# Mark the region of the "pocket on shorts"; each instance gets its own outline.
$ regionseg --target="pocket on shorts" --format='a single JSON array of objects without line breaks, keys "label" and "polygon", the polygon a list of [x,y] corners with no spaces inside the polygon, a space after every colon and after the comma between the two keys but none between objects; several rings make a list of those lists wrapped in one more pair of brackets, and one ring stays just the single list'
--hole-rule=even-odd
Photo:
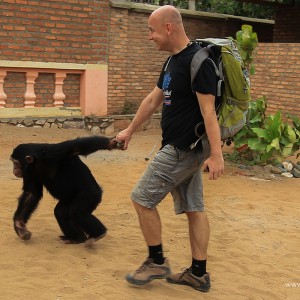
[{"label": "pocket on shorts", "polygon": [[167,175],[160,171],[156,170],[157,171],[153,171],[151,175],[148,179],[144,188],[145,195],[150,199],[156,204],[162,201],[171,190],[173,190],[174,186],[174,181],[169,177]]},{"label": "pocket on shorts", "polygon": [[159,168],[157,164],[150,163],[147,169],[135,187],[132,192],[132,199],[137,202],[145,206],[150,208],[154,207],[161,202],[170,191],[174,189],[175,184],[173,179],[168,175],[168,172],[165,172]]}]

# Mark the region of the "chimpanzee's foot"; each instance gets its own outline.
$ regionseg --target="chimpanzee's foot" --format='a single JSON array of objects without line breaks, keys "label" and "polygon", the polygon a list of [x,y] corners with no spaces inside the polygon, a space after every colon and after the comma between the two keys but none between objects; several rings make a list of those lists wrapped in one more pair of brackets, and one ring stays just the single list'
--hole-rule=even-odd
[{"label": "chimpanzee's foot", "polygon": [[83,243],[88,239],[84,238],[74,239],[74,238],[66,236],[59,236],[59,239],[65,244],[78,244]]},{"label": "chimpanzee's foot", "polygon": [[78,244],[83,243],[87,240],[78,239],[76,240],[65,240],[63,241],[65,245],[66,244]]},{"label": "chimpanzee's foot", "polygon": [[97,241],[105,237],[107,233],[107,231],[104,232],[104,233],[98,236],[94,237],[92,236],[88,237],[86,241],[85,242],[85,247],[90,248],[92,248],[96,241]]},{"label": "chimpanzee's foot", "polygon": [[20,227],[15,224],[14,225],[14,229],[17,234],[20,238],[20,239],[25,240],[25,241],[30,240],[31,236],[31,232],[27,230],[28,229],[24,226]]}]

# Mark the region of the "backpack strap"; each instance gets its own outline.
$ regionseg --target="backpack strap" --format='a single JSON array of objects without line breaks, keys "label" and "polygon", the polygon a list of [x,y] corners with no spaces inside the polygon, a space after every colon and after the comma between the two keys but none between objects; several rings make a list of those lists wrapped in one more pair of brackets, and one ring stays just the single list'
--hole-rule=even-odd
[{"label": "backpack strap", "polygon": [[[204,60],[208,58],[212,63],[214,67],[217,77],[221,80],[219,80],[217,88],[217,96],[221,96],[221,83],[220,81],[222,81],[224,77],[223,78],[222,68],[216,66],[216,64],[209,56],[211,52],[210,46],[208,46],[200,49],[194,56],[191,62],[190,72],[191,76],[191,83],[193,86],[193,83]],[[220,73],[219,69],[220,70],[222,71]]]},{"label": "backpack strap", "polygon": [[194,81],[202,64],[205,59],[209,57],[210,52],[209,48],[205,47],[198,50],[198,51],[194,56],[191,62],[190,72],[191,76],[191,83],[193,84]]},{"label": "backpack strap", "polygon": [[[191,62],[190,72],[191,76],[191,84],[192,86],[195,79],[204,60],[208,58],[212,63],[214,67],[215,71],[216,74],[219,79],[217,85],[217,97],[221,96],[222,87],[222,83],[224,79],[223,69],[221,60],[219,63],[218,68],[217,66],[213,59],[209,58],[209,56],[212,50],[210,49],[211,45],[209,45],[209,46],[201,48],[194,56]],[[198,138],[195,142],[190,145],[190,149],[194,149],[197,145],[200,140],[202,140],[202,145],[203,149],[206,154],[209,153],[209,145],[206,133],[205,132],[201,135],[199,135],[198,130],[198,128],[204,126],[204,122],[201,122],[196,125],[195,130],[195,134]],[[220,105],[219,103],[215,110],[218,110]]]},{"label": "backpack strap", "polygon": [[164,69],[164,71],[165,73],[167,69],[170,62],[172,58],[172,56],[168,56],[170,57],[168,58]]},{"label": "backpack strap", "polygon": [[221,60],[220,59],[218,69],[217,67],[214,62],[215,61],[212,61],[214,65],[216,72],[217,75],[219,79],[217,85],[217,95],[215,96],[220,97],[221,97],[222,90],[222,86],[224,79],[223,65]]}]

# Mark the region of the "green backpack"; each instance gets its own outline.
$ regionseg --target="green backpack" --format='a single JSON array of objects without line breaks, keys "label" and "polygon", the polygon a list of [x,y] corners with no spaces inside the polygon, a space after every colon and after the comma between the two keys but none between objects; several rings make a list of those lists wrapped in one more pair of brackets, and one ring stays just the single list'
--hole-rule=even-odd
[{"label": "green backpack", "polygon": [[[216,106],[216,110],[220,127],[221,135],[221,139],[228,145],[231,143],[235,134],[242,129],[246,122],[250,99],[250,82],[248,70],[243,67],[240,53],[234,43],[231,39],[226,39],[209,38],[205,39],[196,39],[195,42],[199,44],[202,48],[195,54],[192,60],[190,69],[191,75],[191,82],[193,83],[203,61],[207,58],[211,59],[215,67],[216,73],[219,79],[217,87]],[[195,129],[195,132],[199,138],[191,147],[196,146],[197,142],[202,138],[203,134],[199,135],[200,127],[205,125],[199,123]]]}]

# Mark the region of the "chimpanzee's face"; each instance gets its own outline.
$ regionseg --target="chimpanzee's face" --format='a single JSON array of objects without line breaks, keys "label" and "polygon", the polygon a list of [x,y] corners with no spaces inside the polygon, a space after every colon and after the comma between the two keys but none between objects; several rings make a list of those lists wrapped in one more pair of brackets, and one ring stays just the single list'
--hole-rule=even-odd
[{"label": "chimpanzee's face", "polygon": [[12,158],[10,158],[13,163],[13,173],[16,177],[21,178],[23,177],[22,165],[21,164],[18,160],[16,160],[11,157]]},{"label": "chimpanzee's face", "polygon": [[25,170],[28,165],[33,163],[34,161],[34,156],[32,155],[33,149],[34,151],[32,144],[19,144],[13,151],[10,157],[10,159],[13,163],[13,173],[16,177],[21,178],[24,176],[24,172]]}]

